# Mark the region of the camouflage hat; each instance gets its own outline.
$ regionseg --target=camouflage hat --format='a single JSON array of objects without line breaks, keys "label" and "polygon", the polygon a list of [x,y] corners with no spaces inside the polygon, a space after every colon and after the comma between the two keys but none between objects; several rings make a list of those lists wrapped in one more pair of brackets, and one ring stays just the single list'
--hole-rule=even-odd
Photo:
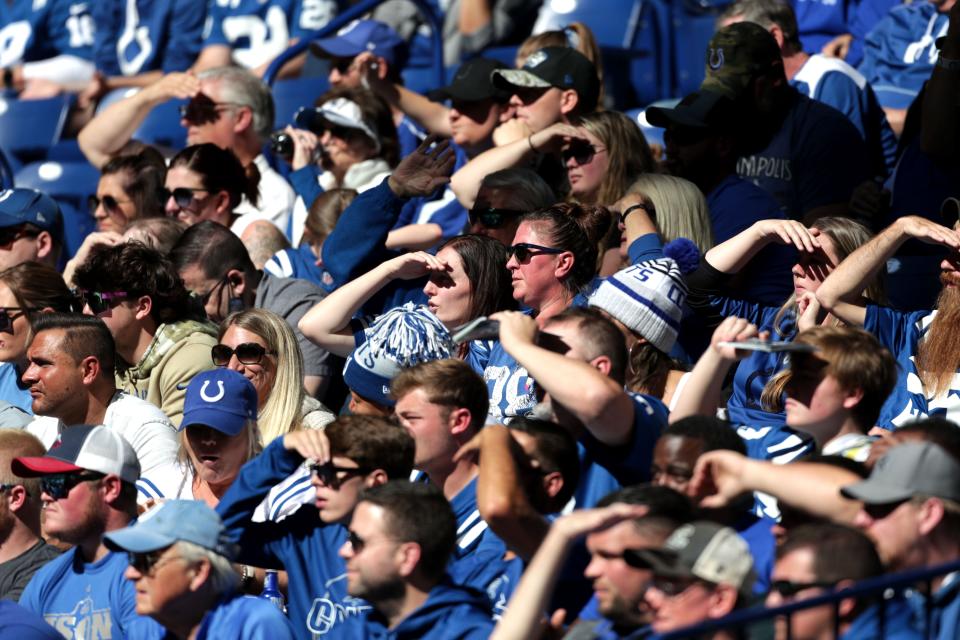
[{"label": "camouflage hat", "polygon": [[739,22],[727,26],[717,31],[709,43],[706,55],[706,76],[700,88],[722,93],[733,99],[739,98],[753,78],[767,74],[778,66],[782,68],[783,63],[780,51],[775,39],[768,31],[758,24],[749,22]]}]

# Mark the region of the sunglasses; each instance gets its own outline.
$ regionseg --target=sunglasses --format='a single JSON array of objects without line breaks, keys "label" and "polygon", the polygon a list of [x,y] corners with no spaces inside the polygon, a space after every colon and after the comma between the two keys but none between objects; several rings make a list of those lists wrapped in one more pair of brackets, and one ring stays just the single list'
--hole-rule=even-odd
[{"label": "sunglasses", "polygon": [[133,200],[118,200],[112,196],[108,195],[101,198],[95,195],[91,195],[88,199],[89,212],[93,215],[102,204],[104,211],[115,213],[121,212],[121,205],[124,204],[131,203]]},{"label": "sunglasses", "polygon": [[130,293],[123,291],[107,291],[103,292],[82,290],[77,289],[76,293],[90,309],[96,315],[105,312],[122,301],[130,298]]},{"label": "sunglasses", "polygon": [[183,556],[174,556],[163,559],[161,559],[168,548],[150,552],[143,553],[127,552],[129,565],[143,576],[149,576],[155,572],[159,567],[178,559],[183,559]]},{"label": "sunglasses", "polygon": [[585,165],[590,163],[596,154],[606,150],[602,147],[598,148],[587,142],[574,142],[566,149],[560,153],[564,163],[567,163],[571,158],[575,160],[577,165]]},{"label": "sunglasses", "polygon": [[245,107],[249,106],[243,104],[231,102],[215,102],[209,98],[201,94],[186,104],[179,107],[179,112],[182,119],[190,124],[205,124],[216,122],[219,118],[222,111],[232,108]]},{"label": "sunglasses", "polygon": [[651,583],[653,587],[670,597],[679,595],[683,593],[692,586],[696,584],[708,584],[703,581],[696,579],[655,576]]},{"label": "sunglasses", "polygon": [[219,367],[226,367],[234,353],[240,363],[247,365],[260,364],[265,354],[278,355],[275,351],[268,350],[258,343],[240,343],[235,349],[223,344],[218,344],[212,347],[211,352],[212,359],[214,364]]},{"label": "sunglasses", "polygon": [[11,244],[22,237],[37,237],[41,231],[28,229],[22,226],[14,226],[0,229],[0,246],[6,246]]},{"label": "sunglasses", "polygon": [[69,473],[54,474],[40,477],[40,482],[41,492],[48,494],[53,500],[59,500],[67,497],[72,489],[79,484],[83,482],[94,481],[104,478],[105,474],[94,472],[73,472]]},{"label": "sunglasses", "polygon": [[201,192],[209,193],[209,190],[200,188],[192,188],[180,187],[170,190],[165,188],[161,190],[161,195],[163,202],[167,202],[172,197],[179,209],[188,209],[191,204],[197,199],[194,193]]},{"label": "sunglasses", "polygon": [[832,582],[812,582],[804,583],[785,580],[776,580],[771,582],[771,591],[777,592],[784,598],[791,598],[795,596],[799,593],[808,589],[817,588],[821,588],[825,589],[834,587],[836,583]]},{"label": "sunglasses", "polygon": [[0,332],[8,333],[12,334],[14,321],[27,313],[39,311],[39,308],[25,307],[0,307]]},{"label": "sunglasses", "polygon": [[335,466],[331,461],[323,464],[315,464],[311,465],[311,472],[317,475],[320,480],[324,485],[336,490],[339,489],[341,484],[352,477],[369,474],[373,470],[366,467],[343,467]]},{"label": "sunglasses", "polygon": [[546,254],[553,255],[564,253],[565,250],[556,248],[548,247],[530,243],[518,243],[507,248],[508,256],[514,256],[519,263],[527,263],[533,256]]},{"label": "sunglasses", "polygon": [[475,224],[478,222],[485,227],[493,229],[502,227],[508,219],[514,219],[526,213],[518,210],[489,207],[475,207],[469,211],[469,219],[471,224]]},{"label": "sunglasses", "polygon": [[346,75],[351,69],[354,59],[353,57],[344,57],[342,58],[338,57],[330,59],[329,63],[330,69],[334,69],[341,75]]}]

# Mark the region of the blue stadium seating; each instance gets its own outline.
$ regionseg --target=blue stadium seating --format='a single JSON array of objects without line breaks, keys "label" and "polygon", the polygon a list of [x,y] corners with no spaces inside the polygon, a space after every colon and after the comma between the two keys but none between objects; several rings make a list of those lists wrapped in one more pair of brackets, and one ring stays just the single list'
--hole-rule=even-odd
[{"label": "blue stadium seating", "polygon": [[158,106],[152,109],[138,129],[134,133],[133,138],[149,144],[175,149],[180,149],[186,146],[186,131],[180,124],[179,108],[187,101],[179,100],[174,100]]},{"label": "blue stadium seating", "polygon": [[317,98],[328,90],[329,86],[326,77],[317,76],[292,79],[277,80],[272,87],[273,96],[275,104],[275,128],[282,128],[291,123],[295,114],[299,108],[306,106],[313,106]]},{"label": "blue stadium seating", "polygon": [[22,162],[43,158],[48,148],[60,140],[73,98],[69,96],[58,96],[50,99],[24,101],[7,98],[0,98],[0,147],[9,155],[15,156]]},{"label": "blue stadium seating", "polygon": [[44,161],[31,163],[17,172],[14,179],[16,186],[33,188],[44,192],[56,200],[60,206],[63,214],[65,234],[64,247],[65,258],[71,257],[79,247],[83,240],[95,227],[95,222],[89,211],[88,202],[89,197],[95,194],[100,175],[99,171],[87,162],[66,162]]}]

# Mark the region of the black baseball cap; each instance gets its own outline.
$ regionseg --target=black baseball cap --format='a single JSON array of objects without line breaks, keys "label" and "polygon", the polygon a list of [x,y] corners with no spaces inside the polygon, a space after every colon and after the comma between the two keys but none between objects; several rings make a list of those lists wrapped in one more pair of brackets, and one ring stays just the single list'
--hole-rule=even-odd
[{"label": "black baseball cap", "polygon": [[577,50],[566,47],[547,47],[530,54],[521,69],[500,69],[493,72],[493,81],[496,86],[513,93],[519,88],[549,88],[572,89],[577,92],[580,106],[579,111],[583,113],[593,111],[598,103],[600,84],[595,65]]},{"label": "black baseball cap", "polygon": [[702,89],[688,95],[674,107],[650,107],[645,111],[646,119],[651,125],[662,128],[679,127],[712,131],[727,131],[734,128],[738,120],[738,115],[734,101],[722,93],[706,89]]},{"label": "black baseball cap", "polygon": [[431,100],[440,101],[450,99],[465,101],[479,101],[492,98],[501,101],[506,101],[512,95],[509,91],[495,85],[492,79],[493,71],[508,68],[503,62],[486,58],[474,58],[462,64],[457,71],[449,85],[433,91],[428,94]]}]

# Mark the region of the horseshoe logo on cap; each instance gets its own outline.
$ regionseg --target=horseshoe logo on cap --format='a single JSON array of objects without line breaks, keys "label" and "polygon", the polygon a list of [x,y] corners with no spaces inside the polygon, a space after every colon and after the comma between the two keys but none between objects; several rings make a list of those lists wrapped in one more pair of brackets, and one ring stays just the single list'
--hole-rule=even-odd
[{"label": "horseshoe logo on cap", "polygon": [[723,66],[724,62],[724,56],[723,47],[715,49],[711,48],[708,64],[711,69],[716,70]]},{"label": "horseshoe logo on cap", "polygon": [[216,395],[210,396],[207,395],[206,390],[211,381],[207,379],[202,385],[200,391],[200,395],[203,400],[207,402],[213,403],[217,402],[223,398],[225,394],[224,383],[220,380],[216,381],[219,391]]}]

